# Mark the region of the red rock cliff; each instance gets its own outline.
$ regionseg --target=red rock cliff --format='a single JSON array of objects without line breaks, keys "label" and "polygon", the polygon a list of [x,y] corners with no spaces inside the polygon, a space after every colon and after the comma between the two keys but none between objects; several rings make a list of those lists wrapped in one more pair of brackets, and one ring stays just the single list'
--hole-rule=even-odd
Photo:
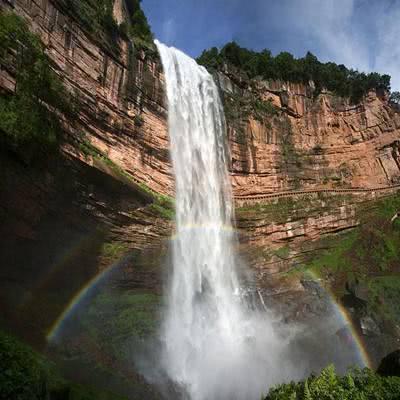
[{"label": "red rock cliff", "polygon": [[[173,186],[169,158],[162,68],[157,54],[136,49],[130,42],[119,38],[119,50],[112,51],[97,37],[88,33],[76,17],[67,9],[62,1],[19,0],[11,1],[1,0],[1,8],[12,9],[27,20],[32,30],[39,34],[46,47],[48,54],[54,62],[54,66],[64,83],[76,96],[79,102],[79,106],[74,128],[69,133],[75,137],[85,135],[88,140],[133,177],[161,193],[171,193]],[[14,79],[3,68],[0,72],[0,86],[10,91],[14,90]],[[124,1],[115,2],[114,12],[117,20],[121,21],[124,16]]]},{"label": "red rock cliff", "polygon": [[312,95],[313,89],[304,85],[278,82],[252,81],[247,82],[219,72],[218,79],[224,93],[231,152],[231,169],[234,193],[239,196],[304,189],[329,188],[368,188],[392,185],[400,181],[400,113],[390,106],[385,94],[369,93],[361,104],[352,106],[345,100],[326,92],[321,93],[316,99]]}]

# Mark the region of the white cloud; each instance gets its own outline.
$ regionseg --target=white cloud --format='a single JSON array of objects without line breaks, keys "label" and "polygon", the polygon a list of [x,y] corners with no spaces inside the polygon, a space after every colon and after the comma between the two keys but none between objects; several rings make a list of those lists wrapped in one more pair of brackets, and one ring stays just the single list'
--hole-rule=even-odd
[{"label": "white cloud", "polygon": [[374,68],[382,72],[386,72],[392,76],[392,89],[395,90],[400,91],[400,5],[397,9],[393,9],[379,16],[377,27],[378,35],[378,40],[376,52]]},{"label": "white cloud", "polygon": [[287,9],[289,17],[293,22],[295,28],[307,34],[313,42],[317,43],[320,52],[319,57],[325,61],[331,60],[358,68],[362,70],[368,69],[368,50],[365,45],[365,41],[362,35],[354,28],[353,21],[355,6],[355,0],[304,0],[302,1],[290,1],[290,5]]},{"label": "white cloud", "polygon": [[[382,73],[387,73],[392,76],[392,90],[400,90],[400,2],[391,2],[384,0],[377,2],[366,0],[284,0],[279,3],[279,8],[281,29],[287,29],[296,32],[309,39],[309,43],[313,43],[318,52],[317,56],[324,61],[333,61],[361,71],[376,71]],[[269,6],[265,5],[265,13]]]},{"label": "white cloud", "polygon": [[[202,49],[221,45],[234,38],[247,47],[258,48],[270,47],[275,52],[288,50],[299,56],[304,55],[307,50],[311,50],[323,61],[332,61],[366,72],[374,71],[391,74],[392,78],[392,90],[400,90],[400,0],[247,0],[245,7],[242,0],[172,0],[160,2],[156,0],[147,0],[159,13],[160,23],[159,36],[162,41],[182,48],[192,54],[200,54]],[[275,47],[273,41],[280,43]]]}]

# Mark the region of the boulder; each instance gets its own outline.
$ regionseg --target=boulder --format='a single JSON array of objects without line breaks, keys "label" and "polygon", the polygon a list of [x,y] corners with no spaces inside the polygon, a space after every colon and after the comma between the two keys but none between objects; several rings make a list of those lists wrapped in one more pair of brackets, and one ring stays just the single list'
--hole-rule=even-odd
[{"label": "boulder", "polygon": [[377,370],[377,373],[383,376],[400,376],[400,349],[389,354],[385,357],[382,360]]}]

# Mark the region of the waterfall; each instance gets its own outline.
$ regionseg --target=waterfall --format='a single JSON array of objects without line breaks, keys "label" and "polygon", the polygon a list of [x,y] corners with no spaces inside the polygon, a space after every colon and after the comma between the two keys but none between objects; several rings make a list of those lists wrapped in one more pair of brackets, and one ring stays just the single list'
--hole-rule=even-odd
[{"label": "waterfall", "polygon": [[[224,115],[217,87],[209,73],[192,59],[180,51],[157,42],[165,73],[168,104],[168,118],[172,160],[176,183],[176,234],[173,244],[173,270],[168,292],[168,304],[161,338],[164,345],[162,361],[166,373],[192,400],[219,399],[259,399],[270,383],[281,380],[285,373],[277,364],[278,360],[272,355],[283,353],[284,343],[274,331],[272,322],[265,315],[248,308],[241,294],[235,262],[232,197],[227,166],[226,134]],[[279,378],[275,371],[279,370]]]}]

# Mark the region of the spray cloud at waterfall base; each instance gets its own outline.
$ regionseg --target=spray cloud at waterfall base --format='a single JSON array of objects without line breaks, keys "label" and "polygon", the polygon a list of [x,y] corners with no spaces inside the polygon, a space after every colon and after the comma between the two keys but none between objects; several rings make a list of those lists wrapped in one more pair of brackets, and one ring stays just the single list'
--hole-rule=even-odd
[{"label": "spray cloud at waterfall base", "polygon": [[304,335],[299,327],[284,325],[267,310],[259,310],[246,301],[238,276],[234,246],[236,240],[232,224],[234,218],[231,191],[227,167],[228,154],[226,144],[225,120],[217,86],[209,73],[192,59],[181,52],[157,42],[166,78],[171,153],[176,183],[176,236],[172,244],[172,260],[173,266],[167,292],[167,301],[164,321],[161,330],[162,355],[161,360],[162,368],[171,381],[175,383],[185,395],[193,400],[222,399],[258,399],[271,385],[292,379],[300,379],[319,365],[313,360],[322,356],[313,354],[310,350],[328,353],[325,343],[320,342],[321,349],[317,350],[309,333]]}]

